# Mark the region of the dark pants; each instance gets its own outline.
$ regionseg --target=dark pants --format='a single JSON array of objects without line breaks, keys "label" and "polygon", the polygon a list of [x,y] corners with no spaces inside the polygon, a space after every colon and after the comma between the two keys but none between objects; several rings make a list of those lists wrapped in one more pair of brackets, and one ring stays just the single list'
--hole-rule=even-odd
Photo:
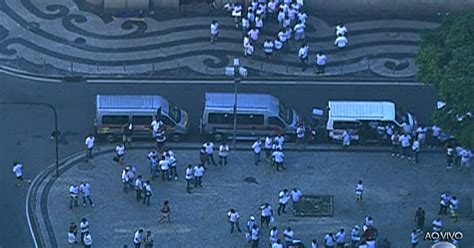
[{"label": "dark pants", "polygon": [[302,71],[306,70],[308,59],[308,57],[304,57],[306,58],[300,58],[300,59],[302,63],[303,67]]},{"label": "dark pants", "polygon": [[151,178],[153,181],[158,173],[158,169],[157,165],[152,165],[151,168]]},{"label": "dark pants", "polygon": [[85,233],[81,232],[81,244],[84,244],[84,237]]},{"label": "dark pants", "polygon": [[316,73],[318,74],[322,74],[320,73],[324,74],[325,73],[325,69],[326,65],[320,65],[316,64],[317,69]]},{"label": "dark pants", "polygon": [[255,165],[259,165],[258,164],[260,161],[260,153],[255,153],[254,151],[254,161]]},{"label": "dark pants", "polygon": [[171,180],[170,173],[169,175],[169,170],[162,170],[162,179],[163,181],[168,180],[168,181]]},{"label": "dark pants", "polygon": [[265,226],[264,225],[265,223],[268,228],[270,223],[271,217],[272,216],[261,216],[261,227]]},{"label": "dark pants", "polygon": [[281,213],[281,212],[286,213],[286,205],[288,204],[285,204],[279,203],[279,206],[277,212],[279,216]]},{"label": "dark pants", "polygon": [[339,248],[344,248],[345,243],[337,243],[336,247]]},{"label": "dark pants", "polygon": [[227,156],[219,156],[219,165],[227,165]]},{"label": "dark pants", "polygon": [[352,240],[351,244],[351,248],[357,248],[358,247],[358,243],[360,242]]},{"label": "dark pants", "polygon": [[139,201],[142,199],[142,190],[140,189],[136,189],[136,200]]},{"label": "dark pants", "polygon": [[178,174],[177,176],[177,171],[176,166],[171,166],[170,169],[170,175],[171,177],[175,177],[177,180]]},{"label": "dark pants", "polygon": [[252,238],[252,248],[258,248],[259,244],[259,239],[253,240]]},{"label": "dark pants", "polygon": [[424,228],[424,224],[425,220],[420,218],[418,218],[417,221],[417,229],[423,230]]},{"label": "dark pants", "polygon": [[448,207],[449,206],[445,205],[440,204],[440,208],[438,214],[441,215],[447,215],[448,213]]},{"label": "dark pants", "polygon": [[392,157],[399,156],[399,146],[394,144],[392,144],[392,150],[391,148],[392,153]]},{"label": "dark pants", "polygon": [[214,158],[213,154],[207,154],[206,161],[206,166],[207,164],[210,165],[211,163],[211,161],[213,165],[217,165]]},{"label": "dark pants", "polygon": [[134,243],[134,247],[136,248],[140,248],[141,247],[141,243]]},{"label": "dark pants", "polygon": [[83,201],[83,205],[85,206],[87,202],[88,201],[90,205],[93,205],[93,202],[90,195],[86,196],[84,196],[82,197]]},{"label": "dark pants", "polygon": [[72,209],[74,203],[74,206],[78,206],[78,196],[70,196],[70,209]]},{"label": "dark pants", "polygon": [[419,151],[414,151],[414,162],[417,163],[419,162]]},{"label": "dark pants", "polygon": [[276,170],[278,171],[281,169],[279,168],[284,169],[285,169],[283,165],[283,162],[275,162],[276,166]]},{"label": "dark pants", "polygon": [[186,179],[187,186],[186,187],[186,191],[189,193],[191,193],[191,187],[192,179]]},{"label": "dark pants", "polygon": [[143,199],[143,203],[149,205],[150,205],[150,202],[151,194],[145,194],[144,198]]},{"label": "dark pants", "polygon": [[271,157],[272,149],[265,149],[265,157],[268,161]]},{"label": "dark pants", "polygon": [[230,230],[231,234],[234,230],[234,226],[237,228],[238,232],[241,232],[239,221],[238,220],[235,222],[230,222],[231,226],[231,232]]},{"label": "dark pants", "polygon": [[84,245],[84,248],[91,248],[91,245]]},{"label": "dark pants", "polygon": [[165,145],[165,144],[164,140],[163,142],[158,142],[157,140],[157,150],[158,152],[162,152]]},{"label": "dark pants", "polygon": [[94,148],[87,148],[86,155],[87,160],[90,159],[94,158],[93,157],[92,153],[93,149]]},{"label": "dark pants", "polygon": [[124,192],[128,192],[130,185],[128,181],[127,182],[123,182],[123,186],[125,186],[123,188]]},{"label": "dark pants", "polygon": [[409,147],[402,147],[402,156],[407,157],[410,155],[409,152]]},{"label": "dark pants", "polygon": [[451,168],[453,164],[453,157],[451,156],[449,157],[447,157],[447,167]]},{"label": "dark pants", "polygon": [[195,177],[195,188],[199,187],[198,186],[202,188],[202,176],[200,177]]}]

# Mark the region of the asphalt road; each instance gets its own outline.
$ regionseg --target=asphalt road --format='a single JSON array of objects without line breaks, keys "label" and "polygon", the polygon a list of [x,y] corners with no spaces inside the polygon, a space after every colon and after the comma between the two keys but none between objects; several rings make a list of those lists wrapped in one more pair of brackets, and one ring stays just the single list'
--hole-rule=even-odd
[{"label": "asphalt road", "polygon": [[[144,85],[124,84],[117,85],[105,84],[67,83],[60,84],[39,82],[0,75],[0,101],[34,101],[51,103],[57,108],[59,119],[59,128],[63,134],[60,140],[60,153],[62,157],[82,149],[83,137],[93,130],[95,94],[160,94],[188,111],[195,131],[199,122],[203,101],[205,91],[220,92],[233,92],[233,84],[225,85],[194,85],[190,84],[168,85],[148,84]],[[2,225],[0,225],[0,247],[33,247],[28,228],[24,208],[27,189],[26,185],[19,188],[15,186],[15,178],[11,171],[12,162],[18,160],[25,164],[25,177],[32,178],[48,165],[54,162],[54,142],[50,138],[50,134],[53,129],[53,115],[49,109],[42,107],[8,106],[0,104],[0,127],[2,134],[0,144],[0,163],[2,167],[0,175],[0,194],[3,198],[0,205]],[[277,86],[276,85],[241,85],[239,92],[252,92],[271,93],[301,114],[309,116],[312,107],[324,107],[329,99],[336,100],[353,100],[357,99],[374,100],[390,100],[396,102],[400,109],[413,111],[421,123],[431,123],[430,118],[435,106],[436,94],[434,88],[419,86],[367,86],[353,85],[341,86],[303,85]]]}]

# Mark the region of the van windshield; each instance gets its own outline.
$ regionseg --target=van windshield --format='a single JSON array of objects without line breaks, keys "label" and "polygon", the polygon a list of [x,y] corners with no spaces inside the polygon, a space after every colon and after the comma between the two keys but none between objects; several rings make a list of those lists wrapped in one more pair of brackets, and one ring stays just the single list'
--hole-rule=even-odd
[{"label": "van windshield", "polygon": [[287,124],[291,124],[293,121],[293,112],[292,110],[288,108],[284,105],[280,103],[279,114],[280,118],[282,118]]},{"label": "van windshield", "polygon": [[169,113],[168,113],[170,118],[177,123],[179,123],[181,120],[181,112],[180,108],[175,105],[171,103],[169,105]]}]

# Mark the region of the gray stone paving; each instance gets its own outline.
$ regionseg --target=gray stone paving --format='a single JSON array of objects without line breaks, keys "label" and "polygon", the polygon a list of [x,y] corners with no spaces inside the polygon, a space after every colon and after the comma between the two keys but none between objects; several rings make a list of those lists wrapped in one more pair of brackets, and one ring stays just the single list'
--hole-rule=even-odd
[{"label": "gray stone paving", "polygon": [[[167,71],[185,68],[192,72],[188,76],[224,76],[224,67],[231,63],[232,57],[244,57],[240,30],[233,28],[233,19],[229,16],[207,17],[186,17],[163,21],[149,18],[139,21],[117,18],[110,22],[105,22],[98,16],[78,9],[73,0],[50,1],[38,0],[0,0],[0,25],[7,30],[0,38],[0,60],[8,65],[22,69],[46,73],[60,72],[65,73],[72,71],[76,73],[126,75],[152,72],[156,77],[169,76]],[[315,52],[322,51],[329,56],[327,72],[324,76],[356,76],[363,72],[382,78],[414,78],[416,71],[414,60],[420,39],[420,34],[423,30],[436,28],[439,24],[431,22],[406,20],[378,20],[348,23],[345,24],[349,30],[349,46],[341,53],[333,46],[335,29],[323,20],[310,14],[307,41],[311,49],[310,62],[314,60]],[[262,76],[321,77],[314,74],[311,69],[301,73],[301,66],[297,54],[298,44],[293,41],[290,50],[275,57],[272,64],[266,62],[262,49],[258,48],[254,57],[255,63],[249,65],[245,58],[242,64],[251,70],[250,75],[254,77]],[[213,45],[209,44],[209,24],[212,19],[218,20],[222,27],[219,41]],[[276,36],[278,26],[267,22],[262,39]],[[171,74],[178,77],[187,77],[182,74]],[[26,65],[19,64],[18,59],[22,59]]]},{"label": "gray stone paving", "polygon": [[[393,159],[384,153],[306,152],[286,152],[288,171],[277,173],[267,163],[254,167],[251,152],[238,151],[230,154],[228,166],[217,168],[210,165],[203,181],[203,189],[193,190],[193,194],[186,194],[183,176],[178,181],[165,182],[158,180],[152,183],[154,194],[149,208],[135,201],[135,192],[123,193],[120,177],[122,167],[112,162],[112,152],[97,156],[91,164],[79,163],[62,174],[53,184],[47,200],[48,213],[59,247],[67,247],[67,226],[72,221],[79,222],[84,215],[89,219],[95,247],[120,247],[124,244],[131,245],[134,232],[140,227],[153,231],[158,247],[249,247],[240,233],[230,234],[225,214],[229,208],[236,208],[242,215],[242,225],[251,213],[258,215],[258,206],[265,201],[277,207],[277,192],[283,188],[300,187],[305,194],[328,194],[334,196],[334,217],[314,218],[294,217],[288,214],[276,218],[276,224],[281,230],[290,225],[294,229],[297,237],[302,239],[307,245],[313,237],[321,241],[326,231],[336,232],[340,227],[349,230],[356,224],[361,224],[363,217],[368,214],[373,216],[382,238],[387,237],[395,248],[409,247],[409,233],[414,226],[413,219],[414,212],[419,205],[427,211],[427,227],[437,211],[440,191],[449,190],[463,199],[474,196],[472,175],[464,175],[456,170],[446,172],[442,154],[421,154],[421,164],[415,165],[405,160]],[[92,195],[97,205],[94,209],[80,207],[68,210],[68,187],[73,182],[79,182],[84,179],[91,181]],[[148,164],[145,158],[147,150],[127,151],[125,164],[135,164],[139,174],[148,175]],[[464,245],[474,244],[474,238],[466,233],[473,233],[474,222],[463,218],[456,224],[444,217],[446,227],[452,230],[462,230],[465,234]],[[197,161],[197,152],[193,150],[176,150],[179,172],[182,176],[186,163]],[[173,224],[158,224],[159,210],[164,199],[171,201]],[[360,206],[355,205],[354,188],[358,178],[363,178],[366,189],[365,202]],[[261,238],[261,244],[267,241],[270,230],[264,227]],[[244,177],[256,177],[258,185],[244,182]],[[402,189],[410,193],[406,196],[399,194]],[[424,242],[421,247],[429,245]]]}]

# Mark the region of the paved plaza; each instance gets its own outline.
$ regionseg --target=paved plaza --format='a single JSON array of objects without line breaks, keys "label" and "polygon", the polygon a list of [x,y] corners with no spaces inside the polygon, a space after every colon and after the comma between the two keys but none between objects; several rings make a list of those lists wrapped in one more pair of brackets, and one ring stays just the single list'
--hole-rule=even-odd
[{"label": "paved plaza", "polygon": [[[46,218],[45,225],[51,228],[42,228],[43,234],[52,236],[59,247],[67,247],[67,227],[72,220],[78,223],[85,216],[91,224],[90,229],[94,239],[94,247],[121,247],[125,244],[132,245],[133,233],[139,228],[152,231],[155,236],[156,247],[224,247],[235,248],[250,247],[241,233],[231,233],[226,216],[228,210],[233,207],[240,212],[242,228],[251,214],[259,216],[258,207],[268,201],[276,211],[278,200],[278,192],[284,188],[300,188],[305,195],[332,195],[334,199],[334,217],[295,217],[289,213],[276,217],[276,225],[281,231],[288,226],[293,228],[297,237],[307,245],[316,237],[321,243],[326,232],[334,232],[344,227],[348,234],[355,224],[361,225],[365,215],[372,215],[380,234],[380,240],[387,238],[392,242],[392,247],[399,248],[409,247],[410,233],[415,224],[413,220],[415,211],[420,206],[427,210],[425,227],[429,227],[437,212],[440,193],[448,189],[461,199],[461,205],[470,205],[467,201],[474,197],[472,187],[474,181],[471,174],[462,174],[457,170],[445,171],[444,155],[437,153],[421,153],[419,165],[403,160],[391,158],[389,153],[381,152],[372,153],[360,152],[286,151],[287,171],[278,172],[266,162],[255,167],[251,150],[231,152],[228,165],[224,167],[209,166],[203,180],[203,188],[193,190],[191,194],[186,193],[184,175],[185,164],[198,162],[198,150],[175,150],[178,162],[179,181],[165,181],[158,179],[152,182],[154,194],[149,207],[135,201],[135,192],[124,193],[122,189],[121,174],[123,167],[112,161],[113,154],[109,148],[105,148],[88,164],[82,158],[68,166],[57,180],[48,179],[41,183],[38,195],[50,187],[49,193],[36,206],[46,206],[48,214],[40,213],[40,207],[35,210],[38,215]],[[86,179],[92,184],[92,196],[96,204],[96,208],[86,207],[68,208],[69,201],[68,188],[73,183],[79,183]],[[148,149],[128,150],[124,164],[135,165],[139,174],[149,177],[149,166],[146,156]],[[464,231],[465,235],[462,244],[474,244],[472,235],[466,235],[474,230],[474,223],[464,216],[456,223],[444,216],[446,229]],[[163,200],[170,200],[173,223],[158,223]],[[364,202],[360,205],[356,205],[354,188],[359,178],[364,180],[366,191]],[[270,229],[263,227],[259,244],[266,245]],[[427,247],[429,243],[423,242],[421,247]]]},{"label": "paved plaza", "polygon": [[[74,73],[108,76],[143,76],[157,78],[224,78],[224,68],[232,63],[233,57],[243,57],[242,34],[234,26],[232,17],[227,13],[207,15],[162,17],[165,12],[141,20],[121,18],[105,20],[95,14],[78,9],[74,0],[0,0],[0,59],[3,65],[17,69],[42,75],[67,75]],[[315,75],[312,69],[301,73],[301,63],[297,55],[300,44],[294,41],[290,43],[291,49],[281,54],[277,54],[271,64],[266,61],[262,47],[257,47],[253,65],[245,59],[242,64],[249,69],[249,77],[257,78],[262,77],[266,78],[279,77],[316,79],[322,77],[343,76],[349,78],[388,80],[399,79],[414,81],[416,72],[415,58],[420,40],[420,35],[423,31],[438,27],[439,23],[421,20],[380,19],[345,23],[349,31],[348,35],[349,45],[342,53],[334,45],[334,23],[329,23],[308,12],[309,18],[308,25],[306,29],[307,43],[310,47],[310,63],[314,64],[316,52],[321,51],[329,56],[325,75]],[[219,40],[213,46],[209,42],[209,25],[214,18],[222,26]],[[259,42],[267,38],[275,39],[279,27],[276,22],[266,21],[264,30]]]}]

